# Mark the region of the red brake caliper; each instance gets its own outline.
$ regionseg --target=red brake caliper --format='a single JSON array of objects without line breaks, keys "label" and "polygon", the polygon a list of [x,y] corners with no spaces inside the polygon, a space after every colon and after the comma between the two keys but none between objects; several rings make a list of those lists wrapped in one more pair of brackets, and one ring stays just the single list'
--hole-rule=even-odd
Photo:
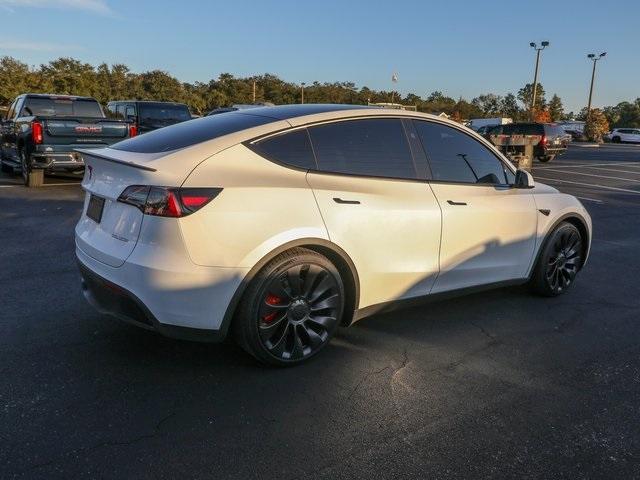
[{"label": "red brake caliper", "polygon": [[[268,305],[279,305],[283,299],[277,296],[272,294],[268,294],[265,301]],[[266,314],[268,315],[263,316],[262,321],[265,323],[271,323],[275,318],[277,314],[277,310],[273,312]]]}]

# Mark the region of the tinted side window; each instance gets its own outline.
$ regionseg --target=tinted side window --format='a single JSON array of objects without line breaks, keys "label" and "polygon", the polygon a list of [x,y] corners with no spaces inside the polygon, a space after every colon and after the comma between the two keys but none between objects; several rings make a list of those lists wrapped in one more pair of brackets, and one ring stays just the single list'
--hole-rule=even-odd
[{"label": "tinted side window", "polygon": [[308,128],[318,164],[319,170],[323,171],[358,175],[412,179],[417,178],[416,170],[401,120],[397,119],[364,119],[337,122]]},{"label": "tinted side window", "polygon": [[471,183],[502,184],[506,183],[505,167],[489,149],[470,136],[456,129],[445,125],[424,121],[414,121],[418,133],[428,157],[434,180]]},{"label": "tinted side window", "polygon": [[279,135],[265,139],[254,144],[253,149],[258,153],[272,160],[303,169],[316,169],[317,167],[309,139],[306,129],[302,129]]}]

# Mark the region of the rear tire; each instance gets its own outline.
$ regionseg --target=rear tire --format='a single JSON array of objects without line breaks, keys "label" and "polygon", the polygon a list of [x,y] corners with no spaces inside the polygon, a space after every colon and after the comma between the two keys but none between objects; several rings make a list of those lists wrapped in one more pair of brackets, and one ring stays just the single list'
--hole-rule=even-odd
[{"label": "rear tire", "polygon": [[327,258],[314,251],[302,248],[295,248],[279,255],[265,265],[252,280],[243,296],[233,324],[234,336],[238,344],[260,362],[277,366],[291,366],[299,364],[313,357],[328,344],[340,324],[344,307],[344,286],[338,270]]},{"label": "rear tire", "polygon": [[20,150],[19,153],[21,164],[22,173],[23,181],[26,187],[33,188],[41,187],[44,182],[44,171],[40,169],[30,170],[27,164],[26,156],[23,150]]},{"label": "rear tire", "polygon": [[548,155],[546,156],[542,156],[538,157],[538,160],[543,163],[546,163],[552,161],[555,157],[555,155]]},{"label": "rear tire", "polygon": [[557,296],[567,291],[573,284],[577,274],[582,267],[583,257],[583,239],[579,231],[574,225],[563,221],[554,231],[550,233],[542,247],[542,251],[535,266],[529,285],[534,292],[544,296]]}]

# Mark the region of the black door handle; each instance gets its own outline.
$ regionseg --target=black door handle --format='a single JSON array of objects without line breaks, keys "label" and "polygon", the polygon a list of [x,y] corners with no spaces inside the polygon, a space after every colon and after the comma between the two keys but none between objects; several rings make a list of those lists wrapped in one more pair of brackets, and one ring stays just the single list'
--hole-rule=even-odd
[{"label": "black door handle", "polygon": [[360,201],[356,200],[346,200],[336,197],[333,198],[333,199],[336,203],[341,204],[360,204]]},{"label": "black door handle", "polygon": [[451,205],[453,205],[464,206],[468,204],[465,202],[458,202],[450,200],[447,200],[447,203]]}]

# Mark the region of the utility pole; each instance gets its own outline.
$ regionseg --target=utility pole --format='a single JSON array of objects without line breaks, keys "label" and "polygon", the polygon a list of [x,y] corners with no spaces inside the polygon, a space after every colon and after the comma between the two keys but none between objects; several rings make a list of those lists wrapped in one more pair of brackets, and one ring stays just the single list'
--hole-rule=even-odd
[{"label": "utility pole", "polygon": [[256,101],[256,81],[257,80],[253,79],[253,102],[255,105]]},{"label": "utility pole", "polygon": [[536,50],[536,60],[534,77],[533,86],[533,91],[530,112],[531,121],[535,121],[535,105],[537,92],[538,78],[539,65],[540,57],[540,52],[549,45],[549,41],[542,41],[539,48],[535,42],[531,42],[530,46]]},{"label": "utility pole", "polygon": [[598,56],[592,53],[587,55],[588,58],[593,61],[593,64],[591,80],[589,93],[587,111],[587,121],[588,123],[591,111],[592,99],[594,83],[595,78],[596,66],[597,61],[604,57],[606,54],[606,52],[603,52]]},{"label": "utility pole", "polygon": [[304,92],[305,82],[301,82],[301,104],[304,104]]}]

